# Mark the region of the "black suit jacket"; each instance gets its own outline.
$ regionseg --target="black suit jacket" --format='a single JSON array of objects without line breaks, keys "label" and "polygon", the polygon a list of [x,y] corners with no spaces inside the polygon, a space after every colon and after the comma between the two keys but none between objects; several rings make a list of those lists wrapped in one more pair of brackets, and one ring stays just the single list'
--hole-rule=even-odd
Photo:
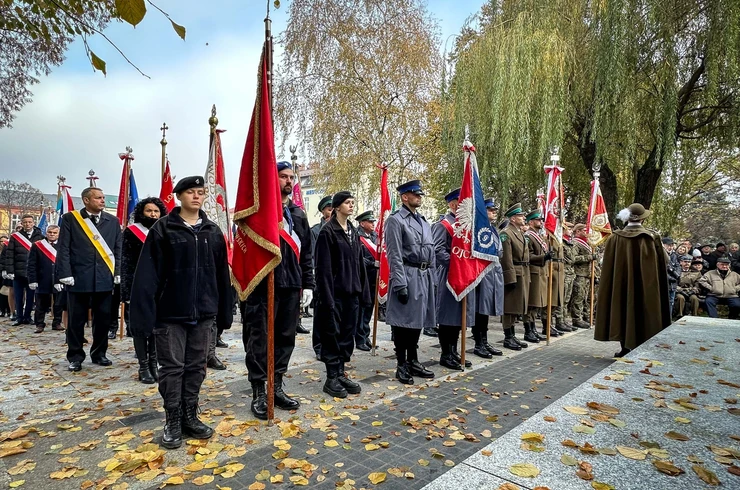
[{"label": "black suit jacket", "polygon": [[[50,294],[54,292],[53,287],[55,280],[54,273],[55,265],[43,252],[37,244],[41,241],[36,241],[29,254],[27,268],[27,277],[29,283],[37,283],[38,285],[36,292],[40,294]],[[51,246],[57,249],[59,242]]]},{"label": "black suit jacket", "polygon": [[[26,277],[27,264],[29,251],[14,238],[10,235],[5,258],[6,262],[4,267],[8,274],[14,274],[17,278]],[[30,238],[27,236],[32,243],[45,238],[38,227],[34,227]]]},{"label": "black suit jacket", "polygon": [[[96,226],[101,236],[112,250],[115,257],[115,271],[112,275],[108,267],[72,213],[65,213],[62,218],[56,267],[56,280],[73,276],[75,282],[74,286],[65,288],[72,293],[103,292],[113,291],[114,287],[113,276],[120,276],[121,242],[121,230],[117,217],[102,211],[99,222]],[[84,209],[80,211],[84,219],[89,216]]]}]

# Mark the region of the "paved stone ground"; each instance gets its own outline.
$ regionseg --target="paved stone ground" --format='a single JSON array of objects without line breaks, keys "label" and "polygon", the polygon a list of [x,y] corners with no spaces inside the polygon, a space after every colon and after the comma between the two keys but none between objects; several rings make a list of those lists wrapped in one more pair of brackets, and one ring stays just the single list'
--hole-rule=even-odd
[{"label": "paved stone ground", "polygon": [[[378,357],[356,350],[350,374],[363,385],[363,393],[344,400],[332,399],[320,392],[324,379],[323,366],[313,358],[309,335],[299,335],[285,390],[301,399],[302,407],[295,414],[276,410],[277,424],[271,428],[254,420],[249,409],[250,395],[238,325],[223,335],[231,347],[218,351],[230,368],[225,372],[209,371],[201,396],[202,418],[217,428],[217,436],[200,446],[193,440],[178,450],[161,453],[155,445],[161,433],[163,418],[157,387],[136,382],[136,364],[130,339],[112,341],[109,354],[115,365],[107,368],[85,363],[81,373],[68,373],[64,356],[63,333],[50,331],[33,336],[33,326],[11,327],[9,321],[0,321],[0,423],[0,486],[25,479],[24,488],[64,489],[75,488],[155,488],[167,481],[182,488],[259,488],[273,486],[265,475],[282,480],[284,489],[307,484],[314,488],[372,488],[371,473],[386,473],[381,488],[420,488],[539,411],[608,365],[614,345],[593,342],[590,330],[553,340],[551,347],[537,346],[488,361],[470,355],[475,367],[463,373],[450,372],[435,364],[439,354],[436,338],[421,337],[419,358],[438,375],[428,383],[406,388],[392,379],[395,365],[388,326],[380,325]],[[501,342],[500,324],[492,322],[490,339]]]}]

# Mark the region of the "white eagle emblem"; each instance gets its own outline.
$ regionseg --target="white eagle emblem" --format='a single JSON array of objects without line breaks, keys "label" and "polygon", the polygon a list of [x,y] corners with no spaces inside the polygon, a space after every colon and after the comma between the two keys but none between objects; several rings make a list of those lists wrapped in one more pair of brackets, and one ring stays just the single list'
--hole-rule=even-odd
[{"label": "white eagle emblem", "polygon": [[456,221],[453,227],[455,237],[463,239],[466,244],[470,243],[474,224],[473,207],[474,204],[472,198],[468,197],[461,201],[456,212]]}]

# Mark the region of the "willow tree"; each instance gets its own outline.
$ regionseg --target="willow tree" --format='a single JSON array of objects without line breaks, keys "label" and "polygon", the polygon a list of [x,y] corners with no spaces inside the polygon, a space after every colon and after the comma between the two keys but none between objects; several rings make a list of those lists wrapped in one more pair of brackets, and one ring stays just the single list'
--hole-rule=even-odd
[{"label": "willow tree", "polygon": [[[483,6],[478,34],[460,46],[448,98],[454,106],[450,120],[450,134],[458,134],[467,122],[478,133],[478,144],[488,151],[485,161],[501,192],[517,188],[511,182],[525,183],[530,198],[542,178],[540,173],[551,145],[563,146],[566,179],[586,183],[595,162],[601,163],[601,184],[610,212],[634,200],[650,207],[667,169],[683,164],[689,153],[676,151],[684,141],[692,146],[694,155],[734,147],[738,126],[737,94],[740,87],[740,1],[724,0],[497,0]],[[456,138],[447,138],[449,149],[456,147]],[[588,190],[571,188],[571,193],[582,194]]]},{"label": "willow tree", "polygon": [[288,25],[279,40],[283,50],[281,64],[276,68],[275,105],[276,126],[284,141],[289,137],[296,139],[312,160],[319,164],[325,187],[331,190],[354,187],[364,176],[377,181],[377,173],[372,173],[375,164],[389,164],[396,181],[408,175],[422,176],[430,160],[429,153],[435,147],[434,135],[429,139],[429,114],[434,112],[434,95],[438,89],[440,62],[437,25],[427,12],[422,0],[294,0],[290,5]]}]

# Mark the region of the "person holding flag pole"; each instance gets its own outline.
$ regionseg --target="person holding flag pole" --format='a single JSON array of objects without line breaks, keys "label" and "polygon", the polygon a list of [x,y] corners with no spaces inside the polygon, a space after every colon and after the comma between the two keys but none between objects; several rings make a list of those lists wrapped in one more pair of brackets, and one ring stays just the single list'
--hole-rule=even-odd
[{"label": "person holding flag pole", "polygon": [[[546,212],[544,227],[551,241],[555,242],[560,254],[554,258],[562,261],[563,220],[562,216],[563,198],[561,180],[562,169],[558,164],[560,158],[557,147],[555,147],[550,158],[552,164],[545,167],[545,171],[548,176],[548,183],[545,200]],[[545,329],[547,345],[549,345],[551,335],[554,331],[552,325],[553,289],[554,266],[552,260],[553,254],[548,251],[549,268],[547,294],[547,318],[543,325]],[[564,288],[564,280],[558,272],[558,291],[561,292],[561,282]],[[555,331],[560,335],[560,330]]]},{"label": "person holding flag pole", "polygon": [[[601,163],[597,161],[593,166],[593,180],[591,184],[591,195],[589,203],[586,227],[586,231],[588,242],[592,246],[592,251],[607,240],[612,233],[611,226],[609,222],[604,200],[600,189],[599,180]],[[595,278],[595,273],[596,263],[594,259],[591,263],[590,290],[590,325],[594,325]]]}]

